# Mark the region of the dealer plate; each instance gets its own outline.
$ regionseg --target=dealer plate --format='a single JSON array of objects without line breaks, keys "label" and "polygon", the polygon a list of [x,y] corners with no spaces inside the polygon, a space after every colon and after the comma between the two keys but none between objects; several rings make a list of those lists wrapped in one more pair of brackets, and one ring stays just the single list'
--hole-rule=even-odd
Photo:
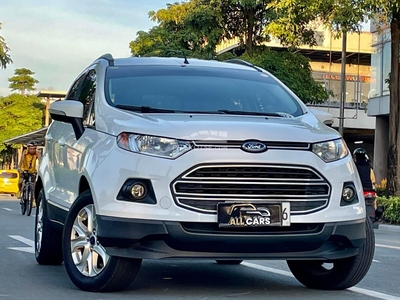
[{"label": "dealer plate", "polygon": [[290,202],[272,203],[246,203],[228,202],[218,203],[218,209],[217,214],[219,227],[254,227],[277,226],[290,226]]}]

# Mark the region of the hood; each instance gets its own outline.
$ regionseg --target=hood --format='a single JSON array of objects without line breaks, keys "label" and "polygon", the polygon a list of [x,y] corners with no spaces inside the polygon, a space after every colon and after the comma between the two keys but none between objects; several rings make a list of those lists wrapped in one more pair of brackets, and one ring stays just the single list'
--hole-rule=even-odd
[{"label": "hood", "polygon": [[255,116],[212,114],[165,114],[161,113],[149,114],[142,114],[126,111],[118,110],[118,113],[108,115],[106,122],[102,122],[102,120],[96,120],[99,130],[105,131],[115,135],[126,132],[167,137],[193,141],[208,140],[219,141],[240,141],[249,140],[274,141],[306,142],[310,143],[340,138],[339,133],[318,121],[312,113],[308,112],[304,115],[296,118],[288,118]]}]

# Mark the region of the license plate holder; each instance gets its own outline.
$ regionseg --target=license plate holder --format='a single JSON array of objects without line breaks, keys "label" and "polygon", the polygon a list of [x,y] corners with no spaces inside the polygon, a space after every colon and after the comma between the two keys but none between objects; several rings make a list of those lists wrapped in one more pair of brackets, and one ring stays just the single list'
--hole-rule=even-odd
[{"label": "license plate holder", "polygon": [[290,202],[269,203],[231,202],[220,202],[217,206],[218,227],[233,228],[256,227],[281,226],[290,226]]}]

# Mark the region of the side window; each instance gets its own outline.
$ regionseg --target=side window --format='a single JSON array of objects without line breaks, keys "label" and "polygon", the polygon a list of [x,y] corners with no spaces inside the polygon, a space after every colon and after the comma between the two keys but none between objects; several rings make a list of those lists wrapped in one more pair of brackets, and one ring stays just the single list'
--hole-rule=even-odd
[{"label": "side window", "polygon": [[78,78],[74,83],[70,89],[70,90],[68,94],[65,99],[72,100],[77,100],[77,96],[81,86],[86,74],[84,74]]},{"label": "side window", "polygon": [[84,104],[84,108],[83,119],[84,125],[90,126],[94,126],[94,103],[96,88],[96,74],[95,70],[90,70],[86,77],[84,82],[83,83],[80,95],[78,101],[82,102],[83,106]]}]

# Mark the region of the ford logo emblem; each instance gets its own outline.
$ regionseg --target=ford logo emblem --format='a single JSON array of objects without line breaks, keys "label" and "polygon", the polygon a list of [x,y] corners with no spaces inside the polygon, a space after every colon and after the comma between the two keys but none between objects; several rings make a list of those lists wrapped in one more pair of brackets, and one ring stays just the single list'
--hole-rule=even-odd
[{"label": "ford logo emblem", "polygon": [[255,153],[259,153],[264,152],[267,150],[267,146],[263,143],[258,141],[248,141],[244,143],[243,143],[241,147],[242,150],[248,152]]}]

